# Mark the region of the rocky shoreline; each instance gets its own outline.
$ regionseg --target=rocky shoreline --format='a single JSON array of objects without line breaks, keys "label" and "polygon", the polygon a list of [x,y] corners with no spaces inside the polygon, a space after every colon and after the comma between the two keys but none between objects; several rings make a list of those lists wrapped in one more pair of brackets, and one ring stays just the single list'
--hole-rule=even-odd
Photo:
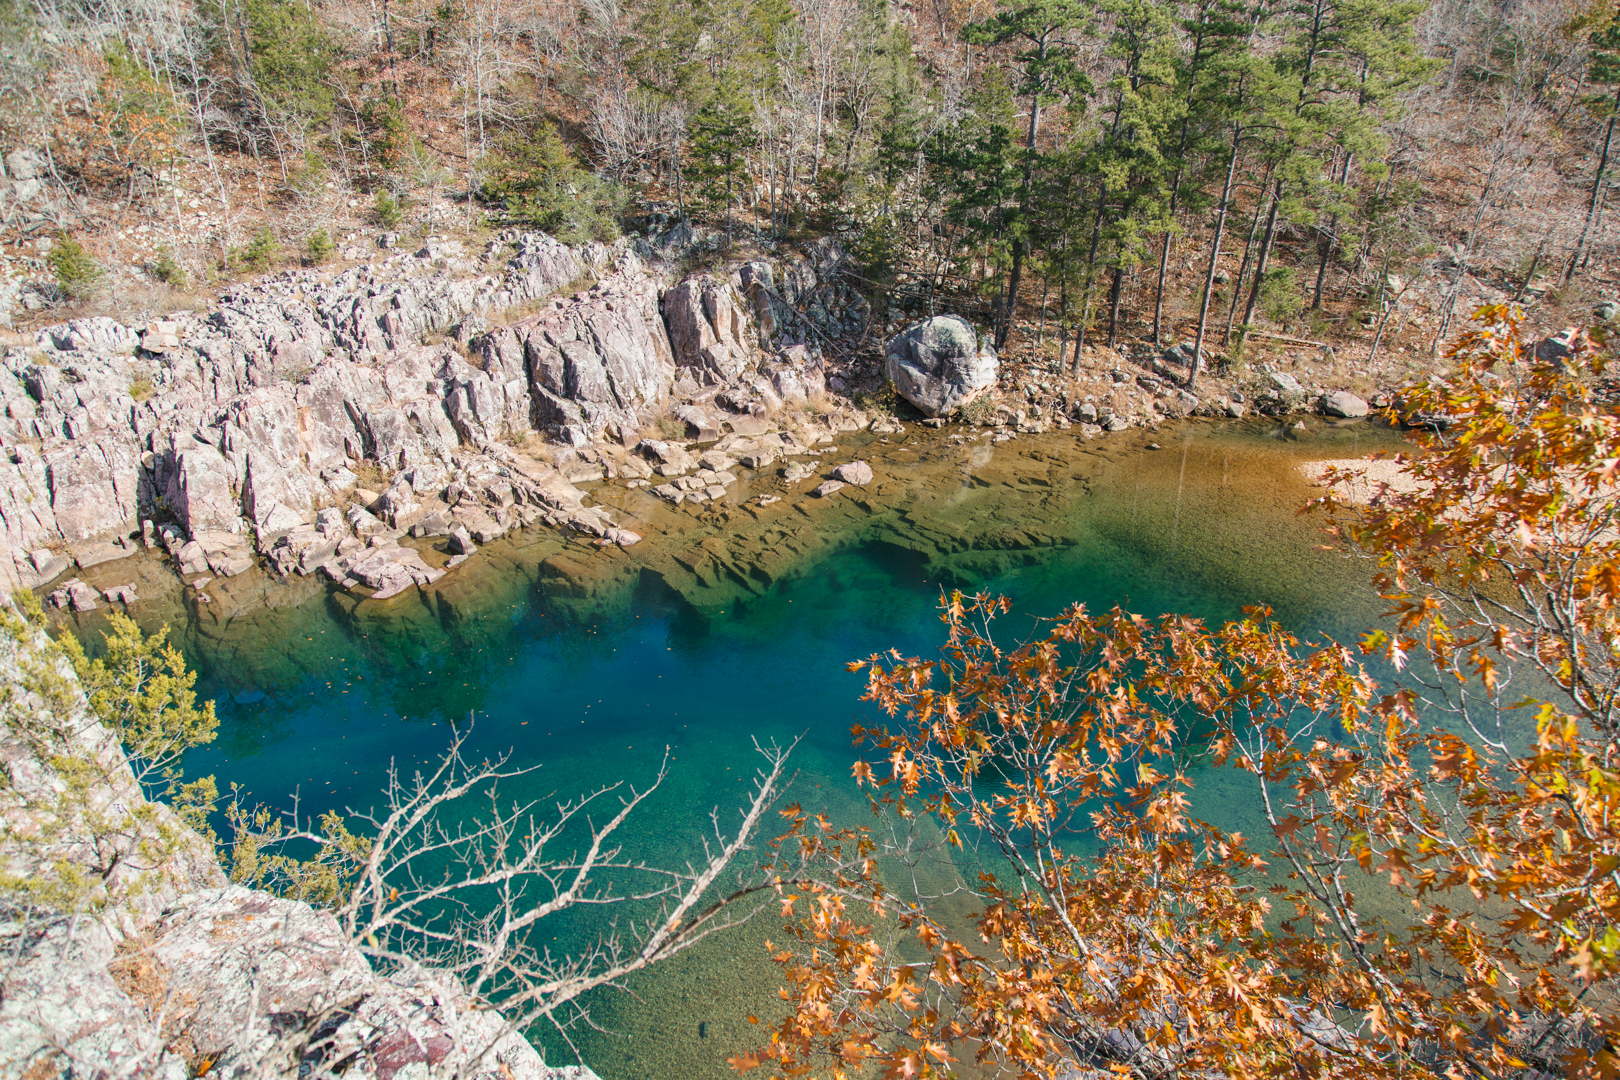
[{"label": "rocky shoreline", "polygon": [[[1068,430],[1083,440],[1192,415],[1240,416],[1256,404],[1276,413],[1308,405],[1310,393],[1293,374],[1261,372],[1259,390],[1224,390],[1204,405],[1180,387],[1161,356],[1127,361],[1102,349],[1087,353],[1093,368],[1057,377],[998,360],[968,324],[953,317],[925,319],[898,333],[881,356],[838,346],[871,329],[864,301],[841,284],[843,254],[827,240],[716,270],[682,271],[698,245],[680,228],[664,235],[569,248],[540,233],[500,233],[478,254],[447,240],[338,272],[291,272],[225,293],[215,311],[131,327],[103,317],[50,326],[0,360],[0,591],[40,589],[59,610],[130,609],[183,581],[189,607],[241,606],[235,581],[255,567],[280,580],[332,582],[357,600],[385,601],[453,575],[486,545],[523,528],[546,528],[601,548],[627,549],[659,525],[651,506],[755,517],[801,494],[869,500],[882,485],[865,462],[819,468],[837,438],[889,438],[972,414],[955,437],[988,442]],[[1367,402],[1333,392],[1316,399],[1331,415],[1364,415]]]}]

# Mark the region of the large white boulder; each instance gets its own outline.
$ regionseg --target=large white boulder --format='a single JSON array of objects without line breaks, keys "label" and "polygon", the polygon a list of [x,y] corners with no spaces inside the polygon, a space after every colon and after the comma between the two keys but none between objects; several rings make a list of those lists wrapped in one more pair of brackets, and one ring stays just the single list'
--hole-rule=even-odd
[{"label": "large white boulder", "polygon": [[893,339],[887,347],[886,372],[898,393],[928,416],[939,417],[953,413],[996,385],[999,362],[994,347],[960,316],[942,314],[913,325]]}]

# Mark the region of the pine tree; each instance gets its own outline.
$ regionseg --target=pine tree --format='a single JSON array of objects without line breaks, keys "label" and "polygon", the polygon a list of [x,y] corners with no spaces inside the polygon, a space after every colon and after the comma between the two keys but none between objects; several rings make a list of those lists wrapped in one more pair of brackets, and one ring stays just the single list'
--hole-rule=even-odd
[{"label": "pine tree", "polygon": [[728,242],[733,236],[733,215],[736,193],[745,187],[748,175],[746,154],[759,143],[750,119],[750,113],[733,88],[721,88],[716,91],[695,115],[690,128],[688,172],[711,210],[723,209]]},{"label": "pine tree", "polygon": [[1167,147],[1168,164],[1172,172],[1156,282],[1153,333],[1155,348],[1163,345],[1163,322],[1166,281],[1172,245],[1178,229],[1176,217],[1180,212],[1208,208],[1208,199],[1201,185],[1185,183],[1198,159],[1219,153],[1221,131],[1209,123],[1201,107],[1210,93],[1208,82],[1210,65],[1228,61],[1233,50],[1246,49],[1254,20],[1239,0],[1203,0],[1195,15],[1183,24],[1190,45],[1177,62],[1178,89],[1182,103],[1179,113],[1179,129],[1173,150]]},{"label": "pine tree", "polygon": [[1263,8],[1257,5],[1242,12],[1244,19],[1232,18],[1239,11],[1229,11],[1210,55],[1204,89],[1197,97],[1195,108],[1200,119],[1222,131],[1221,153],[1207,159],[1210,171],[1221,177],[1221,194],[1215,205],[1215,229],[1201,291],[1199,313],[1186,384],[1189,390],[1195,387],[1197,371],[1202,358],[1209,313],[1227,220],[1232,207],[1239,163],[1257,137],[1268,130],[1264,117],[1279,96],[1281,84],[1273,65],[1255,54],[1252,45],[1266,17]]},{"label": "pine tree", "polygon": [[1037,149],[1043,108],[1085,89],[1087,83],[1076,62],[1077,42],[1072,35],[1091,23],[1090,6],[1075,0],[1037,0],[1031,3],[964,27],[962,36],[973,45],[998,45],[1018,40],[1024,46],[1012,58],[1021,70],[1015,93],[1029,100],[1029,113],[1023,144],[1021,173],[1015,206],[1005,210],[1005,233],[1011,254],[1006,288],[994,311],[994,338],[997,348],[1004,348],[1011,335],[1024,262],[1028,249],[1028,227],[1036,172],[1040,156]]},{"label": "pine tree", "polygon": [[1417,59],[1411,31],[1421,5],[1377,0],[1290,0],[1280,11],[1285,27],[1284,47],[1276,54],[1275,70],[1287,88],[1281,99],[1273,99],[1265,121],[1274,133],[1269,141],[1273,177],[1266,218],[1242,322],[1245,336],[1267,282],[1268,264],[1280,220],[1316,225],[1326,217],[1334,224],[1324,230],[1317,281],[1325,275],[1325,262],[1336,244],[1336,218],[1348,206],[1345,197],[1350,166],[1358,155],[1376,158],[1382,146],[1380,126],[1395,104],[1396,94],[1421,79],[1429,66]]},{"label": "pine tree", "polygon": [[1115,93],[1114,121],[1110,127],[1110,137],[1100,148],[1101,206],[1106,208],[1103,236],[1111,277],[1109,296],[1109,347],[1117,347],[1125,273],[1142,260],[1149,237],[1168,232],[1171,221],[1169,177],[1172,171],[1166,144],[1184,116],[1184,102],[1177,93],[1177,10],[1162,0],[1103,0],[1102,9],[1114,18],[1109,53],[1120,60],[1123,68],[1110,87]]}]

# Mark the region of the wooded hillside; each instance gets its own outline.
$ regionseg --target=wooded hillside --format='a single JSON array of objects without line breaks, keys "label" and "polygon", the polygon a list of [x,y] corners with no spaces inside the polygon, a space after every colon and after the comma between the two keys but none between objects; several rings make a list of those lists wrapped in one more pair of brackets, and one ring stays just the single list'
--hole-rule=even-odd
[{"label": "wooded hillside", "polygon": [[1020,6],[953,0],[582,0],[4,0],[0,7],[0,147],[8,154],[3,226],[10,274],[27,308],[95,297],[161,307],[182,291],[295,262],[360,257],[378,230],[462,231],[509,219],[575,241],[687,219],[717,230],[719,245],[833,233],[858,261],[855,281],[892,320],[949,301],[993,328],[998,344],[1148,341],[1234,353],[1245,332],[1362,342],[1426,357],[1482,299],[1540,300],[1546,322],[1578,318],[1607,297],[1615,237],[1607,173],[1620,85],[1620,34],[1613,10],[1572,0],[1039,0]]}]

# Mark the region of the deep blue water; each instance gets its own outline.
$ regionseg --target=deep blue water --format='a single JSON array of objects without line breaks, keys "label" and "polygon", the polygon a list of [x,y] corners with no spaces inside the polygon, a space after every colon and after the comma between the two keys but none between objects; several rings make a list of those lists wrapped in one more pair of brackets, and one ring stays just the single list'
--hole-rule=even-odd
[{"label": "deep blue water", "polygon": [[[864,803],[850,782],[850,723],[872,721],[847,662],[890,648],[924,656],[938,649],[940,584],[931,555],[883,543],[851,542],[723,616],[704,617],[652,586],[596,621],[565,616],[520,581],[481,609],[460,611],[455,621],[427,628],[354,617],[321,596],[281,623],[285,640],[253,638],[232,654],[229,634],[193,651],[202,670],[201,692],[219,701],[219,741],[191,755],[187,771],[241,784],[253,799],[283,807],[297,791],[304,813],[373,804],[390,759],[407,767],[433,759],[445,745],[449,723],[471,723],[474,754],[512,753],[514,764],[540,767],[504,794],[528,798],[575,795],[616,780],[647,781],[668,748],[673,770],[631,834],[633,855],[657,858],[690,851],[710,807],[740,804],[755,766],[751,742],[798,738],[796,798],[851,820]],[[1364,565],[1318,550],[1322,537],[1292,514],[1304,491],[1290,472],[1299,456],[1338,456],[1350,452],[1350,434],[1308,451],[1269,438],[1261,425],[1160,434],[1160,451],[1123,444],[1097,467],[1092,494],[1059,527],[1073,540],[1034,561],[964,583],[957,567],[951,581],[1013,596],[1018,610],[1004,620],[1010,638],[1076,600],[1098,609],[1118,602],[1149,615],[1175,610],[1217,620],[1236,616],[1244,603],[1271,603],[1286,624],[1306,633],[1348,634],[1377,614]],[[575,1046],[605,1080],[728,1074],[720,1062],[754,1037],[742,1020],[775,986],[760,940],[770,928],[755,926],[636,980],[633,994],[602,994],[592,1006],[607,1032],[580,1032]],[[1207,815],[1245,824],[1243,797],[1214,779],[1201,796]],[[597,925],[572,924],[558,930],[559,945]],[[571,1049],[544,1035],[549,1057],[565,1061]]]}]

